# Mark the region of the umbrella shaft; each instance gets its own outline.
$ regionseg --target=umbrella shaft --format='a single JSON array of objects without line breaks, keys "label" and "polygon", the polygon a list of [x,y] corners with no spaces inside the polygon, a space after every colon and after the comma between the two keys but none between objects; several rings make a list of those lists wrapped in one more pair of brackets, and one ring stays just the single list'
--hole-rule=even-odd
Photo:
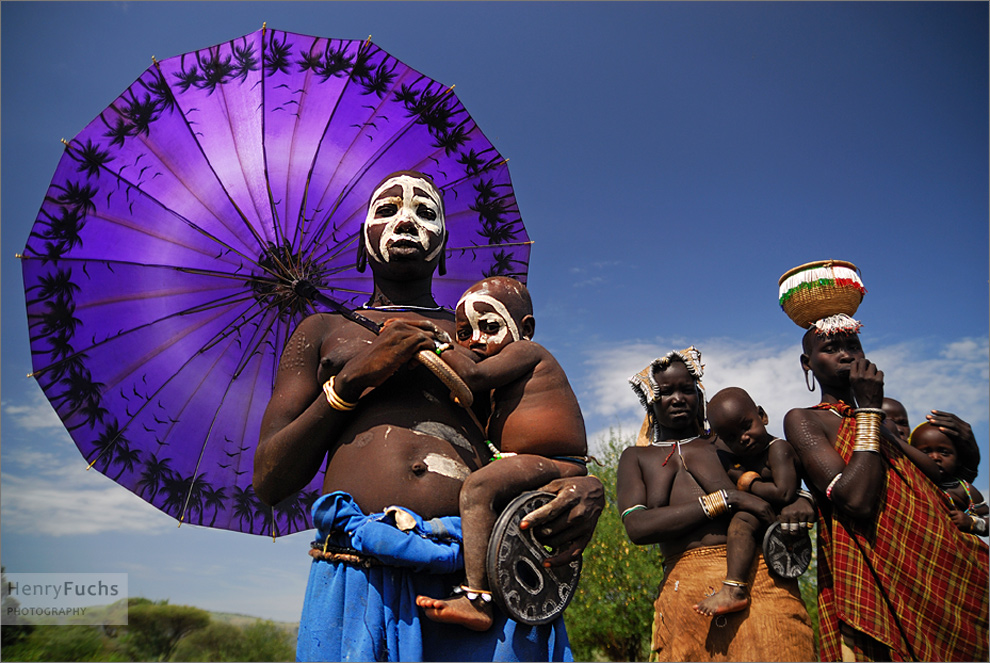
[{"label": "umbrella shaft", "polygon": [[346,318],[361,325],[376,334],[380,333],[382,325],[367,318],[344,306],[320,292],[317,288],[307,281],[301,279],[294,282],[293,287],[294,291],[300,296],[323,305]]}]

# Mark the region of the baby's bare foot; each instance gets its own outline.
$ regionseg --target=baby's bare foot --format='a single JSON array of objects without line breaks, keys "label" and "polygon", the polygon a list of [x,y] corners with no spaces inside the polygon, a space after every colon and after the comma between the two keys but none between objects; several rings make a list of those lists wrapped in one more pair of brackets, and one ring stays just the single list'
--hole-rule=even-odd
[{"label": "baby's bare foot", "polygon": [[491,604],[478,599],[472,601],[462,594],[458,594],[445,599],[435,599],[421,595],[416,597],[416,604],[423,609],[427,617],[435,622],[457,624],[476,631],[486,631],[491,627],[493,620]]},{"label": "baby's bare foot", "polygon": [[751,602],[746,587],[724,584],[719,591],[701,601],[693,607],[700,614],[708,616],[715,616],[744,610]]}]

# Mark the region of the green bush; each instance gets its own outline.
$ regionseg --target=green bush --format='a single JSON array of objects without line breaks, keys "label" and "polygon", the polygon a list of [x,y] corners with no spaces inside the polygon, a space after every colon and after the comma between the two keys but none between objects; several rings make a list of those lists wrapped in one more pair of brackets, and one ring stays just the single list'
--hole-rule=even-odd
[{"label": "green bush", "polygon": [[112,649],[102,633],[101,628],[96,626],[38,625],[27,636],[11,646],[5,646],[2,653],[3,661],[110,661]]},{"label": "green bush", "polygon": [[128,610],[128,625],[121,628],[120,643],[132,660],[145,661],[165,661],[169,659],[181,639],[194,631],[205,628],[210,622],[209,612],[191,606],[169,605],[167,601],[153,602],[141,599],[131,603]]},{"label": "green bush", "polygon": [[246,626],[237,626],[227,623],[214,621],[205,628],[189,635],[180,641],[170,660],[179,661],[294,661],[295,651],[293,639],[286,630],[270,621],[259,621]]}]

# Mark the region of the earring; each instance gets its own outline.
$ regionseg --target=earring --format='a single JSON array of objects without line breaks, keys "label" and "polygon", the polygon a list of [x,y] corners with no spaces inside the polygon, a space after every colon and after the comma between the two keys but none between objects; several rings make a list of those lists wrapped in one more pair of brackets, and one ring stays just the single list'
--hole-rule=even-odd
[{"label": "earring", "polygon": [[359,273],[363,273],[367,264],[367,256],[364,239],[363,227],[362,225],[362,230],[359,234],[357,250],[356,265],[355,264],[356,269]]},{"label": "earring", "polygon": [[812,379],[809,384],[809,371],[804,371],[805,382],[807,387],[810,392],[815,392],[814,380]]},{"label": "earring", "polygon": [[441,250],[438,266],[438,272],[439,276],[444,276],[446,273],[445,257],[446,253],[446,247],[449,235],[445,228],[443,235],[443,247]]}]

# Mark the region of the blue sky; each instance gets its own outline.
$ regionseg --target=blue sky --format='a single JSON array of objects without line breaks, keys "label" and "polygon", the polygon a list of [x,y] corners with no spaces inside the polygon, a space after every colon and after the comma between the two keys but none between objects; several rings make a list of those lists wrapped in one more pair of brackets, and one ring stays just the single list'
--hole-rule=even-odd
[{"label": "blue sky", "polygon": [[800,331],[777,307],[777,278],[789,268],[813,260],[838,257],[858,264],[869,292],[858,313],[866,352],[886,374],[887,394],[905,402],[913,425],[932,407],[956,412],[972,424],[985,458],[976,486],[987,492],[988,385],[988,5],[984,3],[567,3],[239,3],[34,3],[2,3],[2,315],[2,561],[8,571],[127,572],[131,594],[284,620],[298,619],[309,558],[305,532],[277,540],[182,526],[98,474],[84,463],[32,378],[18,252],[23,248],[66,139],[73,137],[152,62],[255,32],[265,20],[276,29],[335,38],[366,39],[435,79],[450,85],[509,164],[519,208],[533,243],[529,281],[538,321],[535,339],[559,357],[581,402],[592,445],[611,427],[633,434],[643,415],[625,379],[659,354],[694,343],[702,352],[709,394],[729,384],[745,387],[768,409],[774,433],[787,409],[817,402],[806,390],[798,363]]}]

